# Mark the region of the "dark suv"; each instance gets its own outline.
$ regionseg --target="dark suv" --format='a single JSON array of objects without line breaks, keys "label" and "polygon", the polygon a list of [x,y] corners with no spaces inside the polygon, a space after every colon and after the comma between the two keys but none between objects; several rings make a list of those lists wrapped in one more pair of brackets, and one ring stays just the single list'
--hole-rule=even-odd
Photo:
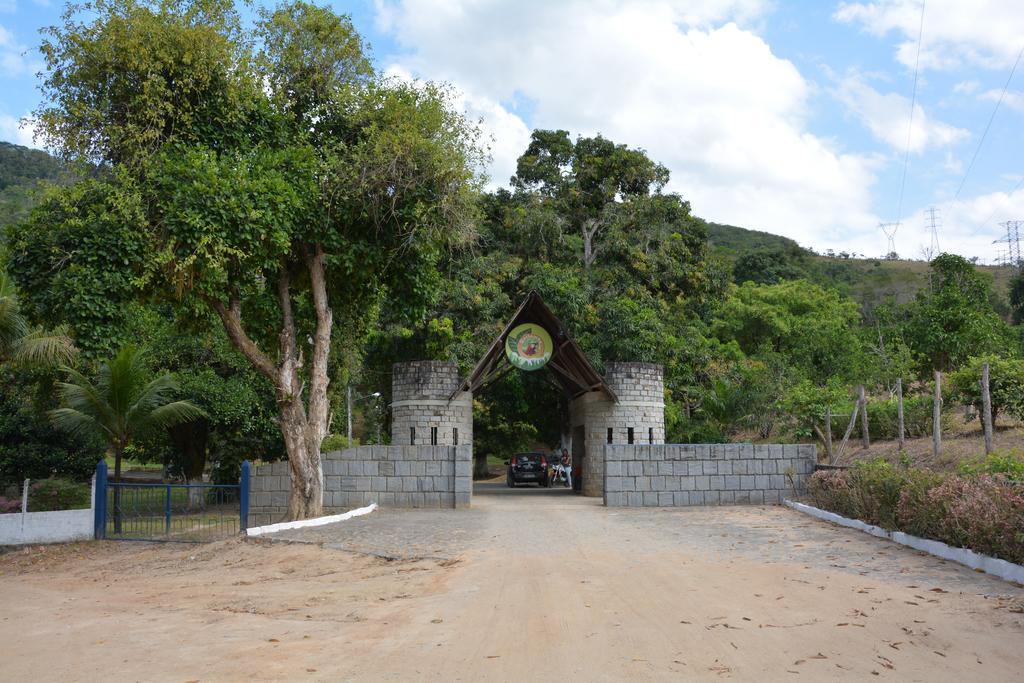
[{"label": "dark suv", "polygon": [[508,464],[507,477],[507,486],[511,488],[519,483],[528,482],[535,482],[540,486],[545,487],[549,486],[547,457],[543,454],[535,452],[519,453],[512,456]]}]

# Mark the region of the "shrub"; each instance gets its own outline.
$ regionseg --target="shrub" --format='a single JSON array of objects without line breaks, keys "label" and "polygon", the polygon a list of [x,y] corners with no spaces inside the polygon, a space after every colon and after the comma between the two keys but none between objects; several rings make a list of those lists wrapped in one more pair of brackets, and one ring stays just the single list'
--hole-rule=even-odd
[{"label": "shrub", "polygon": [[88,485],[57,478],[50,478],[37,481],[31,484],[29,490],[29,511],[34,512],[88,508],[90,503],[90,489]]},{"label": "shrub", "polygon": [[882,459],[869,462],[859,462],[849,470],[853,495],[853,503],[857,512],[857,517],[869,523],[891,530],[896,528],[896,511],[899,503],[901,491],[906,480],[905,470],[897,468]]},{"label": "shrub", "polygon": [[[904,399],[904,425],[906,436],[912,438],[929,436],[932,431],[932,418],[933,398],[929,396],[916,396]],[[870,436],[874,439],[896,439],[898,428],[898,407],[896,399],[885,401],[874,400],[868,399],[868,412]],[[859,434],[859,429],[855,432]]]},{"label": "shrub", "polygon": [[896,510],[896,528],[910,534],[922,537],[936,538],[941,521],[947,515],[946,500],[930,494],[933,490],[944,483],[946,479],[945,475],[926,470],[916,469],[908,471]]},{"label": "shrub", "polygon": [[972,357],[965,367],[949,375],[953,399],[963,403],[975,406],[979,416],[981,411],[981,394],[980,389],[981,365],[986,362],[990,364],[990,395],[994,421],[999,414],[1006,414],[1024,420],[1024,360],[1003,358],[992,355],[981,357]]},{"label": "shrub", "polygon": [[1024,453],[1009,451],[997,451],[980,460],[965,462],[960,465],[960,473],[965,475],[988,474],[1001,474],[1012,480],[1024,482]]},{"label": "shrub", "polygon": [[21,513],[21,499],[11,499],[0,496],[0,514],[13,513]]},{"label": "shrub", "polygon": [[21,483],[26,477],[34,480],[55,476],[79,480],[87,478],[103,455],[103,446],[90,441],[82,442],[54,429],[46,417],[32,403],[30,393],[24,389],[29,383],[28,376],[0,367],[0,483]]},{"label": "shrub", "polygon": [[[347,436],[339,434],[328,434],[321,443],[321,451],[324,453],[346,449],[350,447]],[[352,441],[352,447],[359,446],[359,440],[354,438]]]},{"label": "shrub", "polygon": [[821,470],[813,473],[808,480],[807,485],[808,493],[815,506],[849,517],[857,517],[856,509],[853,503],[853,496],[850,481],[850,475],[848,471],[832,470]]},{"label": "shrub", "polygon": [[[1005,475],[985,473],[965,476],[946,476],[926,470],[899,468],[878,461],[857,465],[845,471],[818,471],[808,481],[808,493],[816,506],[892,530],[898,530],[1019,563],[1024,563],[1024,487],[1007,479]],[[998,457],[992,467],[1000,467]]]},{"label": "shrub", "polygon": [[978,552],[1019,563],[1024,563],[1024,491],[1001,476],[995,475],[980,475],[975,477],[951,477],[942,485],[929,492],[928,496],[945,501],[946,513],[941,519],[935,537],[949,544],[970,548]]}]

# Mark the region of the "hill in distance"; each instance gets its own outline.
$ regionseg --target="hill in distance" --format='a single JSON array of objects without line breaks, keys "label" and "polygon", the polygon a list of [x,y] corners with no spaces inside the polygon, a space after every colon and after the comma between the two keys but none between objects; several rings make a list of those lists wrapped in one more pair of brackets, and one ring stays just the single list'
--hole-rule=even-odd
[{"label": "hill in distance", "polygon": [[[716,253],[734,263],[753,253],[768,253],[787,260],[808,279],[824,286],[837,288],[866,307],[872,307],[890,300],[899,303],[905,303],[913,299],[916,293],[927,284],[928,262],[921,260],[903,259],[857,258],[842,254],[835,256],[821,255],[803,247],[790,238],[740,227],[708,222],[709,243]],[[1003,303],[1000,308],[1005,308],[1011,279],[1018,272],[1015,267],[976,265],[977,269],[993,278],[995,291]]]},{"label": "hill in distance", "polygon": [[53,183],[66,182],[68,175],[63,165],[59,160],[45,152],[5,142],[0,142],[0,227],[20,221],[25,217],[34,205],[36,191],[42,183],[49,182]]}]

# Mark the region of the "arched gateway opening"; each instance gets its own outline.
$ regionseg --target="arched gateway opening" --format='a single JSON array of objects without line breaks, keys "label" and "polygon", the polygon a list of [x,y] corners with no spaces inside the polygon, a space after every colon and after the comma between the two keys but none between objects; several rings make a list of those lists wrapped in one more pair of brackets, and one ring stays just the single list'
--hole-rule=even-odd
[{"label": "arched gateway opening", "polygon": [[603,376],[598,372],[561,321],[550,310],[536,291],[529,294],[467,377],[460,377],[455,362],[420,361],[395,364],[392,376],[392,446],[429,447],[455,447],[457,452],[453,473],[454,501],[456,508],[472,504],[473,397],[511,372],[549,372],[569,406],[562,427],[562,445],[569,450],[582,476],[582,495],[598,497],[604,495],[605,444],[663,444],[665,439],[663,369],[660,365],[629,362],[608,363]]}]

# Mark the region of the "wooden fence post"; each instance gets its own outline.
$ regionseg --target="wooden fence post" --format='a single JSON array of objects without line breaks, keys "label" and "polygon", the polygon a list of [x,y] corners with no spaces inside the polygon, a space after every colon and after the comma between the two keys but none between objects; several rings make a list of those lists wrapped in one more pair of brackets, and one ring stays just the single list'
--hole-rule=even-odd
[{"label": "wooden fence post", "polygon": [[836,459],[840,459],[843,455],[850,437],[854,428],[860,407],[860,402],[858,398],[855,404],[851,414],[850,420],[843,437]]},{"label": "wooden fence post", "polygon": [[934,377],[933,419],[933,454],[937,459],[941,452],[941,408],[942,404],[941,387],[941,381],[942,375],[940,371],[934,370]]},{"label": "wooden fence post", "polygon": [[866,399],[864,385],[859,385],[858,390],[859,400],[861,408],[862,447],[867,450],[870,446],[869,421],[866,406]]},{"label": "wooden fence post", "polygon": [[988,363],[983,363],[982,368],[981,388],[982,396],[982,417],[984,433],[985,449],[986,455],[990,454],[993,450],[993,421],[990,388],[990,369]]},{"label": "wooden fence post", "polygon": [[905,450],[905,430],[904,413],[903,396],[902,379],[898,378],[896,385],[897,398],[898,438],[899,450]]},{"label": "wooden fence post", "polygon": [[830,465],[835,465],[832,443],[832,411],[830,406],[826,406],[825,423],[825,443],[827,458]]}]

